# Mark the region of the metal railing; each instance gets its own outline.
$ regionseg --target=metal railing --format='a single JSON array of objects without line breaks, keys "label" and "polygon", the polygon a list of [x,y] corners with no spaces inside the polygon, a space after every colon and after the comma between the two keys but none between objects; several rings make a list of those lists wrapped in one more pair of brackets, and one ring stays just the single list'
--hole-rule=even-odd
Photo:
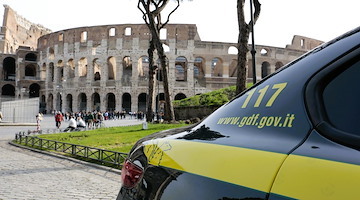
[{"label": "metal railing", "polygon": [[44,139],[34,136],[29,136],[24,133],[19,133],[15,134],[15,140],[17,143],[25,145],[34,148],[52,150],[72,155],[73,156],[92,160],[105,165],[111,166],[115,168],[121,169],[123,163],[128,154],[119,152],[106,150],[97,148],[74,144],[61,142],[52,140]]}]

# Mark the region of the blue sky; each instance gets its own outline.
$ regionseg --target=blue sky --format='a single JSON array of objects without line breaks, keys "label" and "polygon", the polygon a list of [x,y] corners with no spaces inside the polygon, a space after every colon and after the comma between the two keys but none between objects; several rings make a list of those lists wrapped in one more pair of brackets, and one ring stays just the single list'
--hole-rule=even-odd
[{"label": "blue sky", "polygon": [[[327,41],[339,35],[360,25],[358,21],[360,18],[360,1],[354,0],[331,1],[327,0],[260,0],[262,7],[261,15],[255,27],[255,44],[283,47],[291,43],[293,35],[300,35],[324,41]],[[59,1],[47,0],[1,0],[1,4],[7,4],[22,16],[32,22],[40,24],[54,31],[77,27],[110,24],[143,23],[140,11],[137,8],[137,0],[63,0]],[[230,0],[219,1],[211,0],[197,0],[187,1],[185,0],[171,18],[169,23],[182,23],[197,24],[198,29],[201,39],[205,41],[228,42],[237,42],[238,32],[236,6],[236,0]],[[1,22],[4,10],[2,6],[0,10]],[[246,12],[250,11],[248,3],[245,7]]]}]

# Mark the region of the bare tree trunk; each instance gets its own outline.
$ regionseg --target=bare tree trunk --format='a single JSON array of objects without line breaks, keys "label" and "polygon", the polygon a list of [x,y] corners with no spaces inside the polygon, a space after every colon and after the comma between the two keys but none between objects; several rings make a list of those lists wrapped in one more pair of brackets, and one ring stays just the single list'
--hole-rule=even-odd
[{"label": "bare tree trunk", "polygon": [[[237,72],[236,93],[237,94],[241,93],[242,91],[246,89],[246,72],[247,58],[247,54],[249,51],[248,47],[248,43],[250,31],[251,25],[250,27],[251,21],[248,25],[245,21],[244,12],[244,8],[245,0],[238,0],[237,3],[238,24],[239,26],[238,47],[238,55]],[[254,25],[260,15],[261,5],[258,0],[254,0],[255,11],[254,14]]]},{"label": "bare tree trunk", "polygon": [[151,122],[153,118],[154,113],[153,112],[153,106],[155,90],[154,89],[154,77],[155,73],[153,53],[155,49],[154,45],[152,40],[151,39],[148,50],[149,60],[149,86],[148,93],[149,91],[147,102],[147,109],[146,120],[147,122]]}]

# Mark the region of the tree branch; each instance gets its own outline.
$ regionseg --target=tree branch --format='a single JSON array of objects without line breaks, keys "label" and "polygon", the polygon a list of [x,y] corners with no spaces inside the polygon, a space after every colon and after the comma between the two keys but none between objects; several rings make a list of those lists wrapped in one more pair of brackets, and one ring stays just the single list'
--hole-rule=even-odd
[{"label": "tree branch", "polygon": [[160,29],[166,26],[168,23],[170,19],[170,16],[177,10],[180,5],[180,1],[179,0],[175,0],[177,1],[177,5],[169,14],[167,18],[167,21],[163,24],[162,25],[160,28]]}]

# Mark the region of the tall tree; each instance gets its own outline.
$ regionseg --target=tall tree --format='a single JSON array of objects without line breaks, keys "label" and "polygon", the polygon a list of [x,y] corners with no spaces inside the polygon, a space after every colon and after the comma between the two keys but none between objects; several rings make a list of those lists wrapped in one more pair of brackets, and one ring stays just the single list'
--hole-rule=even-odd
[{"label": "tall tree", "polygon": [[160,30],[165,27],[168,23],[171,15],[176,11],[180,4],[180,0],[176,0],[177,4],[173,10],[167,15],[165,22],[162,22],[161,15],[162,12],[170,0],[138,0],[138,9],[143,13],[143,19],[148,27],[150,31],[151,35],[151,39],[148,51],[150,61],[149,64],[149,94],[148,101],[147,120],[150,121],[153,114],[152,106],[154,99],[154,77],[156,68],[153,64],[153,53],[156,49],[159,59],[162,70],[162,77],[164,89],[165,105],[164,120],[169,121],[175,121],[175,116],[170,94],[169,89],[167,62],[166,56],[160,38]]},{"label": "tall tree", "polygon": [[[238,27],[239,28],[238,45],[238,57],[237,70],[237,74],[236,93],[238,94],[244,90],[245,90],[246,86],[246,73],[247,55],[248,51],[249,53],[248,45],[249,35],[252,29],[259,17],[261,9],[261,5],[258,0],[250,0],[250,3],[254,2],[253,3],[255,9],[254,13],[249,13],[253,16],[249,23],[246,23],[245,18],[244,12],[244,8],[245,0],[237,0]],[[254,53],[256,52],[251,52]]]}]

